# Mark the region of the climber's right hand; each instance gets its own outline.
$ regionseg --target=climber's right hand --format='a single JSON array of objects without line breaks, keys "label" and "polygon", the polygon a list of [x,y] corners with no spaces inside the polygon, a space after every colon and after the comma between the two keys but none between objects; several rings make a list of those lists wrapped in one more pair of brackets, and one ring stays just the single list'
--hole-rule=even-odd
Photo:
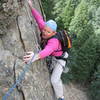
[{"label": "climber's right hand", "polygon": [[28,0],[28,5],[29,3],[30,8],[32,8],[32,0]]},{"label": "climber's right hand", "polygon": [[26,54],[23,58],[24,62],[27,63],[32,60],[33,55],[34,57],[34,52],[30,51],[31,52],[26,52]]}]

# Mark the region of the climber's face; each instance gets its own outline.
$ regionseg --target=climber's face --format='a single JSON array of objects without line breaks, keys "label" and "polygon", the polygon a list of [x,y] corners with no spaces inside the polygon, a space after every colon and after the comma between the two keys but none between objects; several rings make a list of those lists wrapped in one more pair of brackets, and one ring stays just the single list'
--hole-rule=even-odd
[{"label": "climber's face", "polygon": [[42,38],[47,39],[51,37],[57,33],[50,28],[51,27],[45,26],[43,30],[42,31]]}]

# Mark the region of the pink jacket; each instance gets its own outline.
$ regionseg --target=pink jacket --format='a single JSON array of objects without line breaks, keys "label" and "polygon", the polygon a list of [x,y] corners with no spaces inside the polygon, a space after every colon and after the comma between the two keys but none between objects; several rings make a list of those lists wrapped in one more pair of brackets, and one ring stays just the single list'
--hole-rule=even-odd
[{"label": "pink jacket", "polygon": [[[47,44],[44,49],[39,52],[40,57],[41,59],[46,57],[50,55],[55,56],[61,56],[63,52],[62,49],[61,44],[59,40],[55,38],[52,38],[48,40]],[[42,29],[43,29],[45,25],[45,21],[44,21],[42,16],[39,14],[37,10],[33,8],[31,11],[32,11],[32,15],[33,15],[39,27],[40,31],[42,31]],[[60,51],[59,52],[59,50],[60,50]]]}]

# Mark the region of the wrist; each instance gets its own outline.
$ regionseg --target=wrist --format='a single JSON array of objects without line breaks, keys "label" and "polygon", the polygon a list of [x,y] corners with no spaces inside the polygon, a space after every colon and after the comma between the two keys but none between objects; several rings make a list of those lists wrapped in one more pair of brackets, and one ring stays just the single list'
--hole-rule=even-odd
[{"label": "wrist", "polygon": [[33,59],[32,62],[36,61],[40,59],[40,55],[39,54],[35,54]]}]

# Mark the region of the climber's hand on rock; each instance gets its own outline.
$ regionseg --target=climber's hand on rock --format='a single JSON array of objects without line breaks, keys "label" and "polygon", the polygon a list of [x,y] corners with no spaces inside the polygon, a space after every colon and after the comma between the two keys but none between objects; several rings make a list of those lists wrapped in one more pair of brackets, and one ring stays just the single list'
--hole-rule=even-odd
[{"label": "climber's hand on rock", "polygon": [[28,5],[29,3],[30,8],[32,8],[32,0],[28,0]]},{"label": "climber's hand on rock", "polygon": [[31,52],[26,52],[26,54],[23,58],[24,62],[27,63],[32,60],[33,55],[34,57],[34,52],[30,51]]}]

